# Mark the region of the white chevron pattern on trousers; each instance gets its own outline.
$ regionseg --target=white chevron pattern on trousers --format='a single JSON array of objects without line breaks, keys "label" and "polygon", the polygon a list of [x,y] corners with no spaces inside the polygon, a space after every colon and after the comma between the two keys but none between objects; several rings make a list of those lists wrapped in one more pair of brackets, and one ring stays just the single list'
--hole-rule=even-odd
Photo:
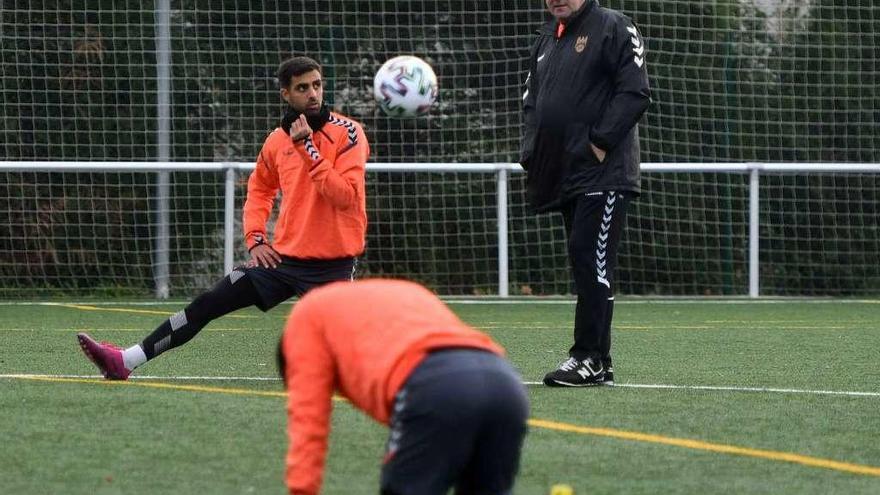
[{"label": "white chevron pattern on trousers", "polygon": [[236,269],[231,272],[230,271],[229,278],[230,284],[234,285],[236,282],[245,276],[244,272],[237,269]]},{"label": "white chevron pattern on trousers", "polygon": [[617,197],[615,191],[609,191],[606,198],[606,202],[597,241],[596,259],[597,277],[597,281],[610,289],[610,283],[607,279],[607,271],[606,267],[607,261],[607,240],[609,236],[613,213]]}]

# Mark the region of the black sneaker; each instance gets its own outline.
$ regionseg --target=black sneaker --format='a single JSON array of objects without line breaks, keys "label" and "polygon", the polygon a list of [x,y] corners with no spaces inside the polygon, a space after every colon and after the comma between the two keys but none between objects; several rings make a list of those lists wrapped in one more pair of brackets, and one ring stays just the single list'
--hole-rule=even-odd
[{"label": "black sneaker", "polygon": [[605,375],[604,380],[601,384],[605,386],[614,386],[614,378],[612,360],[610,356],[602,358],[603,365],[605,368]]},{"label": "black sneaker", "polygon": [[590,358],[580,361],[571,357],[559,365],[557,369],[547,374],[544,378],[544,385],[552,387],[585,387],[603,385],[606,380],[606,370],[603,364],[597,359]]}]

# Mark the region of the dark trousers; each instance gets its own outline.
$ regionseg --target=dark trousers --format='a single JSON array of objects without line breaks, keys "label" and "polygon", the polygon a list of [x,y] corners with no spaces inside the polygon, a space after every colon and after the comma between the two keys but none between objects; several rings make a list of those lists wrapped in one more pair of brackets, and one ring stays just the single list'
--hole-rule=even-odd
[{"label": "dark trousers", "polygon": [[568,250],[576,287],[577,297],[574,331],[574,343],[569,352],[570,356],[580,360],[590,357],[607,360],[610,356],[611,342],[611,325],[614,301],[613,294],[614,273],[617,263],[617,254],[631,193],[607,191],[600,193],[591,193],[578,196],[565,206],[562,211],[568,242]]},{"label": "dark trousers", "polygon": [[152,359],[164,352],[187,343],[211,321],[236,310],[255,305],[263,311],[267,311],[282,302],[296,295],[301,296],[314,287],[337,281],[353,280],[356,258],[325,260],[303,260],[282,256],[282,261],[277,268],[249,267],[237,267],[228,275],[224,277],[211,289],[198,296],[186,307],[161,324],[140,343],[148,359]]},{"label": "dark trousers", "polygon": [[295,296],[301,296],[315,287],[338,281],[353,280],[357,262],[356,258],[344,258],[325,260],[308,260],[282,256],[282,262],[275,268],[265,268],[260,266],[237,268],[247,274],[259,296],[257,306],[263,311],[267,311],[277,305]]},{"label": "dark trousers", "polygon": [[455,495],[510,495],[519,464],[520,453],[527,427],[528,399],[521,379],[505,359],[489,352],[472,349],[443,349],[431,353],[412,373],[397,394],[394,405],[385,460],[381,476],[381,494],[386,495],[446,495],[453,486]]}]

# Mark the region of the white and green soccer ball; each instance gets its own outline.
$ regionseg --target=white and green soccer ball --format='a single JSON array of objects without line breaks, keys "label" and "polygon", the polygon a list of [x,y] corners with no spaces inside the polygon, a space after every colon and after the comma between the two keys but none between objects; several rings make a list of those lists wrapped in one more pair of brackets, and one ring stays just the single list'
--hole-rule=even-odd
[{"label": "white and green soccer ball", "polygon": [[431,66],[423,60],[414,56],[397,56],[385,62],[377,72],[374,78],[374,96],[380,108],[388,115],[394,117],[415,117],[426,114],[437,99],[438,91],[438,85],[437,78]]}]

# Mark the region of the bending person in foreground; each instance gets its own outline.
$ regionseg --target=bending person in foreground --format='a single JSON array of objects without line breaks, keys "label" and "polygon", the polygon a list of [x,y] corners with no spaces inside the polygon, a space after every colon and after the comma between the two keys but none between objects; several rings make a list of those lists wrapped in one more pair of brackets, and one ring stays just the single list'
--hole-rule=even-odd
[{"label": "bending person in foreground", "polygon": [[411,282],[375,279],[342,284],[336,283],[312,291],[294,306],[279,346],[279,367],[288,391],[288,433],[290,442],[286,460],[286,482],[291,495],[317,495],[320,491],[327,449],[333,393],[338,393],[375,420],[390,427],[381,475],[382,495],[446,495],[453,486],[457,495],[478,494],[511,494],[527,427],[528,401],[521,379],[503,356],[503,349],[486,335],[466,325],[426,288]]}]

